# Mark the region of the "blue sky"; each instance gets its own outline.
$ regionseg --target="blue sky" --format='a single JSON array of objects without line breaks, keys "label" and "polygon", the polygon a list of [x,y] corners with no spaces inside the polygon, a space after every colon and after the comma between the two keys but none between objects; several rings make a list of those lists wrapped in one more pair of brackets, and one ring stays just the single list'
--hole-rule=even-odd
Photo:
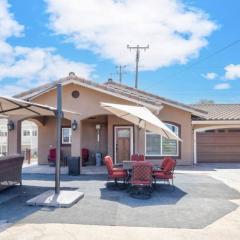
[{"label": "blue sky", "polygon": [[1,87],[0,94],[10,95],[67,75],[69,71],[74,71],[80,76],[86,77],[98,82],[105,82],[110,76],[117,80],[115,73],[115,65],[122,64],[127,64],[127,72],[124,76],[123,83],[134,86],[134,53],[129,52],[126,48],[126,43],[135,44],[150,44],[150,50],[141,54],[139,88],[163,96],[186,103],[194,103],[201,99],[210,99],[220,103],[236,103],[240,101],[240,41],[239,43],[212,57],[199,63],[198,62],[240,38],[239,16],[240,2],[236,0],[220,0],[201,0],[169,1],[163,0],[155,1],[131,0],[120,1],[102,0],[100,6],[97,0],[82,1],[72,0],[71,6],[67,0],[57,1],[50,0],[42,1],[23,0],[25,1],[0,0],[0,73]]}]

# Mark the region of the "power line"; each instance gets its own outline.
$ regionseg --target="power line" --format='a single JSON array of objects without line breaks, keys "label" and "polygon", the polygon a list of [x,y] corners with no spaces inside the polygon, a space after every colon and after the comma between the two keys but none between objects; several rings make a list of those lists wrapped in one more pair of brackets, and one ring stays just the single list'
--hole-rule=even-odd
[{"label": "power line", "polygon": [[139,64],[140,54],[140,50],[142,50],[147,51],[145,50],[149,49],[149,45],[148,45],[144,47],[138,46],[140,45],[135,46],[131,46],[127,45],[127,47],[130,51],[133,50],[131,49],[136,50],[136,65],[135,80],[135,88],[138,88],[138,74]]},{"label": "power line", "polygon": [[[203,58],[198,61],[195,62],[184,69],[180,70],[175,73],[171,75],[170,74],[170,78],[172,78],[176,76],[178,76],[186,71],[190,70],[191,69],[197,65],[198,65],[204,62],[217,55],[234,46],[240,43],[240,39],[236,40],[219,49],[214,52]],[[151,86],[153,86],[152,84]]]},{"label": "power line", "polygon": [[222,52],[223,52],[229,48],[230,48],[235,45],[239,43],[240,43],[240,39],[239,39],[235,41],[234,41],[220,49],[205,57],[185,68],[185,70],[191,69],[193,67],[205,61],[206,61],[211,58],[217,55]]}]

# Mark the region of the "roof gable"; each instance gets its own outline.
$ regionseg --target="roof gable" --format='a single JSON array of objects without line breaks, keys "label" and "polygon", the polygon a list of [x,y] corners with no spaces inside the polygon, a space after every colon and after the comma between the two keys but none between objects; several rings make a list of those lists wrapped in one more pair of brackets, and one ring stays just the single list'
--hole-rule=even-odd
[{"label": "roof gable", "polygon": [[183,110],[191,113],[194,115],[203,117],[207,113],[202,110],[194,108],[194,107],[187,105],[165,98],[137,89],[125,85],[114,83],[116,82],[111,81],[104,84],[99,84],[95,82],[78,77],[74,75],[69,76],[48,84],[43,85],[21,93],[14,96],[14,97],[19,98],[30,101],[39,96],[55,88],[59,82],[63,85],[71,84],[72,83],[80,85],[98,91],[117,97],[148,107],[153,109],[157,109],[161,108],[163,104],[169,105]]}]

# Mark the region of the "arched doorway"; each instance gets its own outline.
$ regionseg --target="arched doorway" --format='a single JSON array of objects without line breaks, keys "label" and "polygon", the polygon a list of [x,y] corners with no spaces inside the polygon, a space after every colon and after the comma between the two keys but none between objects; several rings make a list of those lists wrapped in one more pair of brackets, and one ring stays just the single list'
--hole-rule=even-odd
[{"label": "arched doorway", "polygon": [[30,120],[25,120],[21,122],[21,151],[24,155],[26,160],[30,162],[31,161],[37,161],[38,157],[38,125],[34,122]]},{"label": "arched doorway", "polygon": [[87,118],[81,121],[82,127],[81,148],[83,160],[83,166],[92,165],[96,165],[96,153],[100,153],[103,158],[108,152],[108,116],[106,115],[96,115]]}]

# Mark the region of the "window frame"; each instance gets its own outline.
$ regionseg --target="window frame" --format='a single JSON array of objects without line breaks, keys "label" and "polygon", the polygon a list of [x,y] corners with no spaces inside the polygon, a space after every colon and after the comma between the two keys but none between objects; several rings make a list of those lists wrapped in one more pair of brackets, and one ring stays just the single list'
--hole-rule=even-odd
[{"label": "window frame", "polygon": [[67,143],[63,141],[63,129],[70,129],[72,132],[72,130],[71,126],[62,126],[61,129],[61,145],[66,146],[70,146],[72,143],[72,138],[70,138],[71,141]]},{"label": "window frame", "polygon": [[[181,158],[181,142],[179,141],[177,141],[177,154],[175,155],[163,154],[163,136],[160,135],[161,140],[160,143],[161,144],[160,149],[160,154],[156,155],[157,154],[152,155],[147,154],[147,134],[152,134],[154,135],[156,133],[149,132],[145,132],[145,154],[146,158],[152,159],[157,158],[157,159],[166,157],[167,156],[174,157],[178,159]],[[167,122],[167,121],[163,123],[171,125],[178,128],[178,135],[180,139],[181,137],[181,125],[177,123],[173,122]]]},{"label": "window frame", "polygon": [[[31,137],[31,130],[27,129],[24,129],[22,135],[24,137]],[[25,136],[25,134],[26,134],[26,135]]]}]

